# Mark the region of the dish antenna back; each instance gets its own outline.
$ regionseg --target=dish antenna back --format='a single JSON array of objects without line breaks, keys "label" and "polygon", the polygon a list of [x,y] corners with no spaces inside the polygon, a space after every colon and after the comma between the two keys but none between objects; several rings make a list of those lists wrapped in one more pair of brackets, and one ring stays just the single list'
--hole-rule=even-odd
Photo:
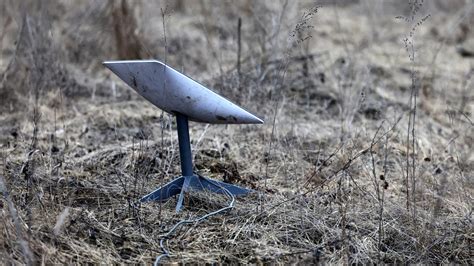
[{"label": "dish antenna back", "polygon": [[262,124],[264,121],[223,97],[215,93],[192,79],[159,61],[153,60],[127,60],[125,61],[107,61],[102,63],[143,97],[159,108],[171,114],[176,116],[181,165],[182,175],[165,185],[146,195],[140,199],[141,202],[152,201],[164,201],[172,196],[180,194],[176,208],[177,212],[181,209],[185,193],[190,189],[201,190],[205,189],[217,193],[223,194],[226,190],[234,195],[245,195],[251,190],[234,185],[193,174],[193,167],[188,125],[188,120],[205,123],[220,124]]}]

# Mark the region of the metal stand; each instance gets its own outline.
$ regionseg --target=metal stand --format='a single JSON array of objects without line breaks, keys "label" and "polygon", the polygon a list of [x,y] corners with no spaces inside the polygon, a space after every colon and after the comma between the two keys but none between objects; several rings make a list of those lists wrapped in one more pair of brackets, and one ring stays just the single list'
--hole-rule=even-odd
[{"label": "metal stand", "polygon": [[140,202],[155,201],[164,201],[173,196],[179,194],[178,202],[176,206],[176,213],[181,210],[184,198],[184,194],[191,189],[199,190],[203,190],[205,189],[215,193],[225,194],[223,188],[224,188],[234,195],[243,195],[249,193],[250,190],[237,186],[197,175],[193,173],[192,155],[191,151],[187,116],[178,113],[176,114],[179,146],[182,175],[172,181],[150,193],[140,199]]}]

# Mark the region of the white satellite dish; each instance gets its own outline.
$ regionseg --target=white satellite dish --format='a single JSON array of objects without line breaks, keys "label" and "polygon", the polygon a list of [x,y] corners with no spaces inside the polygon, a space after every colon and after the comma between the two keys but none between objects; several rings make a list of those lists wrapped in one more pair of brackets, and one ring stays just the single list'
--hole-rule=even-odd
[{"label": "white satellite dish", "polygon": [[216,124],[260,124],[264,121],[223,97],[208,89],[199,83],[161,62],[154,60],[132,60],[130,61],[107,61],[102,63],[107,67],[137,92],[153,104],[166,112],[174,114],[179,113],[185,115],[192,121]]},{"label": "white satellite dish", "polygon": [[176,208],[176,212],[181,209],[184,195],[190,188],[200,190],[206,189],[218,193],[230,193],[234,195],[246,195],[250,190],[234,185],[200,176],[193,172],[193,168],[188,125],[188,120],[199,122],[221,124],[260,124],[264,121],[221,96],[215,93],[187,76],[156,60],[128,60],[126,61],[107,61],[102,63],[111,70],[137,92],[157,107],[176,116],[180,154],[182,175],[174,180],[141,198],[141,202],[154,200],[163,201],[176,194],[180,194]]}]

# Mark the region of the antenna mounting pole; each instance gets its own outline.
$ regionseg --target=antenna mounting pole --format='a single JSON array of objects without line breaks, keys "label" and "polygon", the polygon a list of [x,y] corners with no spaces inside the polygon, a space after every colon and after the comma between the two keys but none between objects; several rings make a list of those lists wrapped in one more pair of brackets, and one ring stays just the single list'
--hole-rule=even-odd
[{"label": "antenna mounting pole", "polygon": [[189,132],[188,122],[188,118],[184,115],[177,113],[176,116],[178,136],[179,147],[181,164],[182,176],[192,176],[193,174],[192,156],[191,151]]},{"label": "antenna mounting pole", "polygon": [[234,195],[244,195],[250,192],[251,190],[198,175],[193,172],[192,156],[189,133],[188,121],[188,117],[179,113],[175,113],[176,117],[180,155],[182,175],[165,185],[146,195],[140,199],[140,202],[155,201],[164,201],[173,196],[179,194],[178,201],[176,207],[176,212],[179,212],[182,208],[185,193],[190,189],[199,190],[208,190],[215,193],[225,194],[225,190]]}]

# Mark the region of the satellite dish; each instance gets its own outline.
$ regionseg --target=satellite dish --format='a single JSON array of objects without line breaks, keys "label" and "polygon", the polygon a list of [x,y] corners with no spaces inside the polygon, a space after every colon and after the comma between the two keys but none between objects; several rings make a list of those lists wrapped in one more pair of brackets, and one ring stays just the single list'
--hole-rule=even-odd
[{"label": "satellite dish", "polygon": [[130,61],[107,61],[102,63],[107,67],[138,93],[160,109],[172,114],[180,113],[186,116],[192,121],[216,124],[262,124],[264,121],[223,97],[208,89],[199,83],[161,62],[154,60],[132,60]]},{"label": "satellite dish", "polygon": [[198,175],[193,172],[192,156],[189,135],[188,120],[205,123],[222,124],[262,124],[263,120],[240,107],[223,97],[208,89],[199,83],[161,62],[154,60],[129,60],[125,61],[107,61],[102,63],[126,83],[146,99],[159,108],[176,116],[180,155],[182,175],[165,185],[146,195],[140,199],[141,202],[152,201],[164,201],[175,195],[180,194],[176,208],[177,213],[182,207],[184,193],[191,189],[201,190],[205,189],[217,193],[230,193],[234,195],[243,195],[249,193],[248,189]]}]

